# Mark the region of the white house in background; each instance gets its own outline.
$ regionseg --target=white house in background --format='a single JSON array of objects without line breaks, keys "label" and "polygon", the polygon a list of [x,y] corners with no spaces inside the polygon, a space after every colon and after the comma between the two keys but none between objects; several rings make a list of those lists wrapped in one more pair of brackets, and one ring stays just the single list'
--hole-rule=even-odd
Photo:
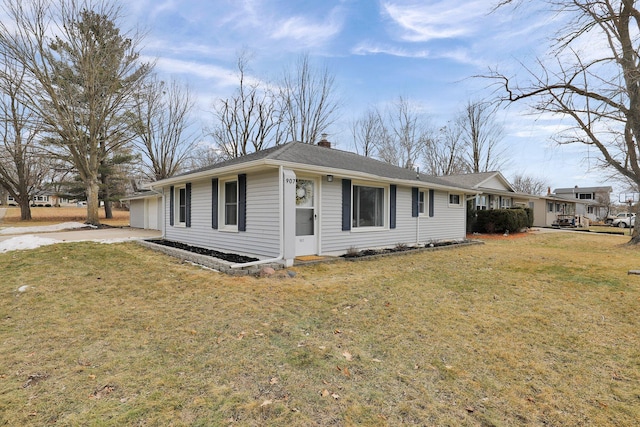
[{"label": "white house in background", "polygon": [[585,197],[577,198],[566,198],[550,193],[544,196],[516,192],[510,183],[500,172],[492,171],[493,172],[462,174],[458,175],[443,176],[442,178],[454,184],[476,190],[476,196],[471,201],[471,208],[479,210],[501,209],[515,207],[527,207],[533,210],[534,221],[533,225],[537,227],[550,227],[559,225],[566,226],[588,226],[589,218],[579,213],[586,210],[593,202]]},{"label": "white house in background", "polygon": [[[295,257],[309,255],[339,255],[354,249],[392,247],[399,244],[414,245],[431,242],[464,240],[466,235],[466,197],[476,194],[475,190],[440,179],[352,153],[331,148],[330,143],[324,140],[316,145],[292,142],[152,183],[149,188],[155,193],[129,199],[134,205],[145,199],[144,217],[155,212],[154,205],[145,201],[158,197],[164,211],[157,214],[165,239],[196,246],[258,258],[262,262],[279,262],[291,266]],[[138,227],[144,222],[135,220]]]},{"label": "white house in background", "polygon": [[453,184],[471,188],[477,190],[477,194],[471,202],[473,210],[482,210],[501,209],[513,207],[528,207],[533,208],[534,201],[538,199],[538,196],[517,192],[513,188],[507,179],[499,171],[490,171],[492,172],[461,174],[444,176],[441,178],[453,183]]},{"label": "white house in background", "polygon": [[558,188],[554,190],[554,194],[558,197],[565,199],[578,201],[576,208],[576,215],[584,216],[593,221],[605,219],[609,213],[609,209],[611,202],[610,196],[613,190],[611,186],[583,187],[576,186],[569,188]]}]

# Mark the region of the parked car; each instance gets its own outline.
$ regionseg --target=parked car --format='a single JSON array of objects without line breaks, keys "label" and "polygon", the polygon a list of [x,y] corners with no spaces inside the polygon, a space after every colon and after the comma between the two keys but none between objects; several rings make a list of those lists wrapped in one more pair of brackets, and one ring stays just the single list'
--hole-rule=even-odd
[{"label": "parked car", "polygon": [[605,219],[605,223],[613,225],[613,222],[617,219],[625,219],[635,215],[635,214],[626,212],[628,213],[620,213],[616,215],[610,215]]},{"label": "parked car", "polygon": [[634,227],[635,225],[635,214],[630,214],[632,215],[624,218],[618,218],[613,221],[612,226],[620,227],[621,228]]}]

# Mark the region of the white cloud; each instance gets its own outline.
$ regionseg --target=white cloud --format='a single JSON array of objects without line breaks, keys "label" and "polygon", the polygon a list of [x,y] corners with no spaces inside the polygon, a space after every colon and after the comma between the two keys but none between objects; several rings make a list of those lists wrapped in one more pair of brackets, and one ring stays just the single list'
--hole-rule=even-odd
[{"label": "white cloud", "polygon": [[429,50],[414,50],[382,44],[375,44],[367,42],[363,42],[352,48],[351,53],[357,55],[382,54],[399,57],[416,58],[429,58],[430,54]]},{"label": "white cloud", "polygon": [[321,46],[332,39],[342,31],[343,21],[337,9],[334,9],[324,21],[320,22],[316,19],[298,15],[283,19],[275,23],[271,32],[271,38],[278,40],[283,40],[290,39],[302,44],[304,48]]},{"label": "white cloud", "polygon": [[216,85],[221,86],[233,86],[237,85],[238,81],[235,71],[220,66],[194,61],[190,61],[173,58],[159,58],[156,65],[156,69],[161,72],[170,75],[178,74],[195,76],[194,77],[214,80]]},{"label": "white cloud", "polygon": [[481,0],[456,2],[449,0],[421,2],[398,0],[394,1],[386,1],[381,4],[384,14],[402,29],[401,38],[406,41],[415,42],[425,42],[436,39],[453,38],[468,36],[475,33],[483,18],[490,9],[490,2]]}]

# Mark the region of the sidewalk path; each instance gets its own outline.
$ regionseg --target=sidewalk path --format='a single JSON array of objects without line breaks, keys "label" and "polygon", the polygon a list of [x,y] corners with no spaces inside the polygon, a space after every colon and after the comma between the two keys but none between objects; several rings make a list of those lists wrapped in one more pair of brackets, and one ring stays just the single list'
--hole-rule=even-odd
[{"label": "sidewalk path", "polygon": [[161,231],[157,230],[130,228],[83,229],[48,232],[30,232],[26,229],[25,232],[12,234],[0,234],[0,242],[17,236],[32,235],[58,240],[63,242],[76,241],[109,240],[127,240],[153,238],[158,238],[162,236]]},{"label": "sidewalk path", "polygon": [[105,243],[114,243],[126,241],[137,240],[162,237],[162,232],[158,230],[139,229],[126,227],[122,228],[86,229],[64,230],[45,232],[41,231],[36,227],[25,227],[21,229],[17,227],[9,234],[0,234],[0,253],[14,250],[27,249],[33,249],[42,246],[59,243],[70,242],[91,241]]}]

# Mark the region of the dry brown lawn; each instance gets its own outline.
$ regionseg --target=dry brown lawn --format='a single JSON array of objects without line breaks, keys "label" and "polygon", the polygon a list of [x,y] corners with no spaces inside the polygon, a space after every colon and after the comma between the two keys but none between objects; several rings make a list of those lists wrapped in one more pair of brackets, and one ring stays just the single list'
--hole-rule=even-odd
[{"label": "dry brown lawn", "polygon": [[[0,222],[4,226],[18,227],[22,226],[49,225],[64,222],[84,222],[86,219],[86,207],[31,207],[32,221],[21,221],[20,216],[20,209],[16,207],[8,207],[4,217]],[[113,219],[106,219],[104,209],[100,209],[100,215],[101,223],[113,226],[129,226],[129,210],[113,209]]]},{"label": "dry brown lawn", "polygon": [[483,245],[349,262],[341,261],[292,268],[296,277],[230,277],[178,261],[132,243],[121,244],[69,243],[0,255],[0,425],[102,425],[347,426],[444,425],[485,426],[635,426],[640,418],[640,276],[626,274],[631,269],[640,269],[639,249],[622,245],[629,237],[575,233],[551,233],[488,241]]}]

